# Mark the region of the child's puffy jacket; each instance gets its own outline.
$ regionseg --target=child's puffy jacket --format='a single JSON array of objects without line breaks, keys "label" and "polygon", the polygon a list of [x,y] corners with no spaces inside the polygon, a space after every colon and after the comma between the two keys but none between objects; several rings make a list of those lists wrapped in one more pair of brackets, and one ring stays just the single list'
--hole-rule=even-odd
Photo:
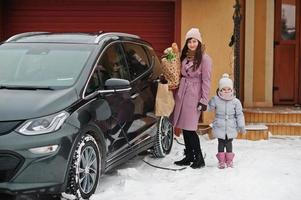
[{"label": "child's puffy jacket", "polygon": [[222,139],[225,139],[226,134],[229,139],[237,137],[237,133],[240,132],[245,132],[245,122],[244,115],[242,111],[242,107],[241,103],[238,98],[234,98],[231,100],[225,100],[221,98],[218,96],[213,96],[209,102],[208,106],[208,110],[215,110],[215,118],[213,124],[213,133],[214,137]]}]

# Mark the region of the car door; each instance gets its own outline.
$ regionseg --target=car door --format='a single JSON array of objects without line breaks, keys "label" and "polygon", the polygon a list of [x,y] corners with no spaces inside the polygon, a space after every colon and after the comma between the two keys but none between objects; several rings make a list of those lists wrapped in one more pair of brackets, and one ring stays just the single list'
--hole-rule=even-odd
[{"label": "car door", "polygon": [[[128,136],[126,136],[128,127],[132,124],[134,116],[134,105],[130,96],[130,91],[125,91],[123,92],[105,93],[101,95],[101,98],[107,102],[110,108],[111,116],[104,121],[99,121],[98,125],[104,133],[106,139],[107,149],[107,160],[109,161],[117,156],[117,157],[129,150],[128,149]],[[98,78],[101,86],[99,90],[111,89],[105,87],[105,81],[111,78],[129,79],[129,74],[124,55],[122,51],[120,43],[115,42],[108,45],[103,51],[96,65],[96,68],[94,73],[95,79]]]},{"label": "car door", "polygon": [[130,75],[130,82],[132,89],[130,94],[132,100],[134,104],[134,120],[132,126],[127,130],[131,140],[137,141],[137,140],[141,141],[146,138],[150,137],[151,132],[150,134],[147,130],[156,123],[157,119],[152,113],[154,108],[155,99],[152,90],[153,82],[151,78],[153,73],[151,63],[147,55],[143,45],[138,43],[132,42],[122,42]]}]

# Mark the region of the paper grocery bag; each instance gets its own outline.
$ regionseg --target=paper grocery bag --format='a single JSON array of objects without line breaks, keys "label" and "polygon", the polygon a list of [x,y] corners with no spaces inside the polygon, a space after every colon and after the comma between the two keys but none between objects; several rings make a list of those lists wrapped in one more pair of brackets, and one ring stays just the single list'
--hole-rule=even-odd
[{"label": "paper grocery bag", "polygon": [[173,95],[173,92],[169,90],[168,85],[169,84],[166,84],[158,83],[158,87],[156,96],[155,109],[155,115],[158,116],[165,116],[169,117],[170,115],[173,111],[175,103]]}]

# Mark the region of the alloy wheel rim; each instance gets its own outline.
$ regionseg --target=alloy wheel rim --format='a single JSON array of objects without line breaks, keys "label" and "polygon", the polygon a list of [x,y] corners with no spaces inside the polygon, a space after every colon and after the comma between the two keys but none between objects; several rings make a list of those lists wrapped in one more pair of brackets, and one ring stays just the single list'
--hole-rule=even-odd
[{"label": "alloy wheel rim", "polygon": [[79,184],[81,191],[87,194],[92,190],[95,184],[97,175],[97,158],[95,150],[92,147],[88,146],[82,151],[81,156],[79,168]]},{"label": "alloy wheel rim", "polygon": [[169,148],[172,141],[171,132],[172,134],[172,126],[170,122],[165,118],[163,118],[162,123],[161,134],[161,138],[162,146],[165,151]]}]

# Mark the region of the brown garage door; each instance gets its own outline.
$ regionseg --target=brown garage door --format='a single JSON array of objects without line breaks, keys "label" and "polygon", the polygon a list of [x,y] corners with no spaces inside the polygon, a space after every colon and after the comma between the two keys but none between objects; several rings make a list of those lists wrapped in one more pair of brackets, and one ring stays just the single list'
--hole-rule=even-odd
[{"label": "brown garage door", "polygon": [[3,22],[3,34],[5,39],[14,34],[23,32],[32,31],[70,32],[88,32],[109,31],[115,31],[126,32],[140,35],[144,39],[152,43],[157,52],[161,52],[174,41],[174,33],[175,7],[174,2],[159,1],[155,2],[133,1],[111,1],[89,0],[49,0],[45,1],[35,0],[5,0],[2,7],[4,15]]}]

